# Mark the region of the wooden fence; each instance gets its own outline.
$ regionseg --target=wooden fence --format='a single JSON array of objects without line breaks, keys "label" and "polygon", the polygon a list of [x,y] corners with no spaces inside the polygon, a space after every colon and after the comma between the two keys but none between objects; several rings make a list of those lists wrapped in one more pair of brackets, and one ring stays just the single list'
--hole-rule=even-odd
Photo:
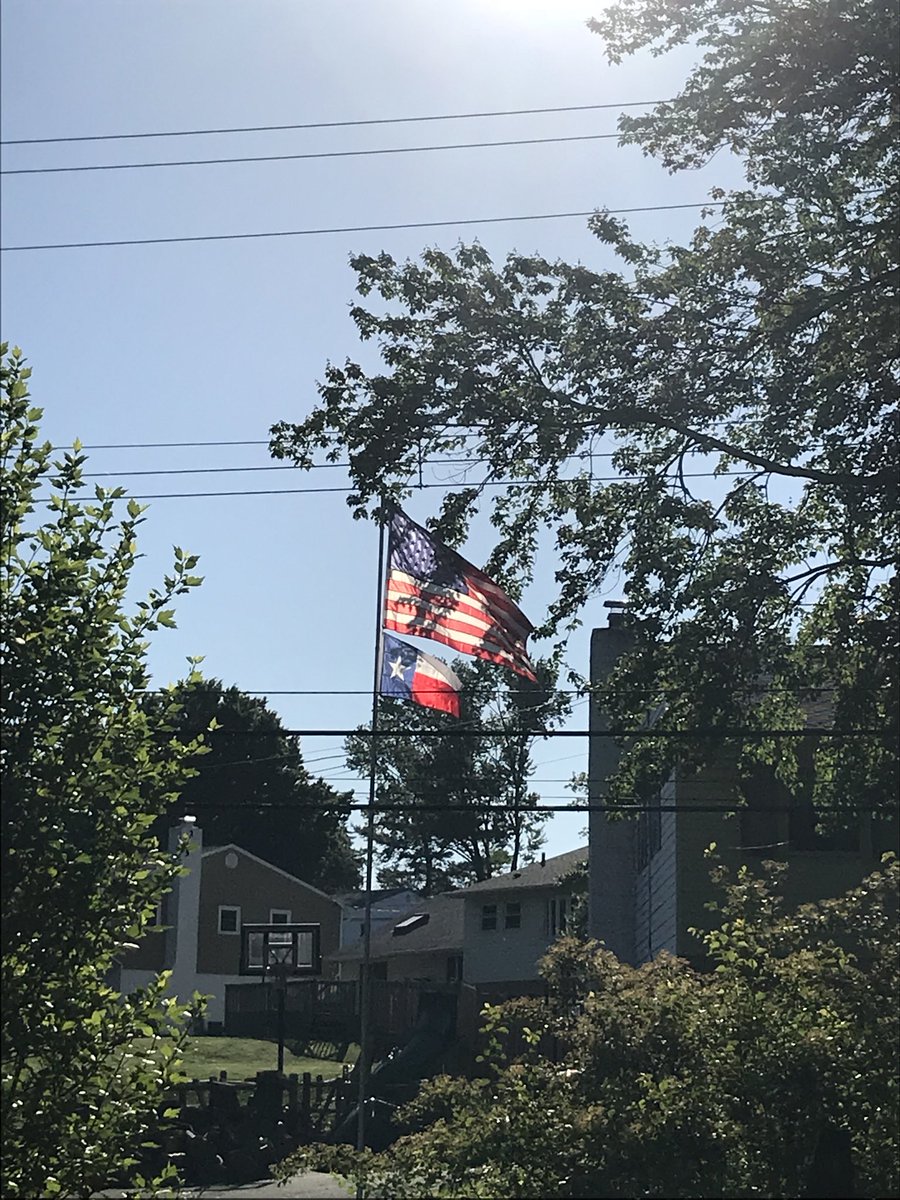
[{"label": "wooden fence", "polygon": [[289,1133],[313,1140],[325,1137],[349,1112],[355,1103],[356,1090],[349,1067],[345,1064],[340,1075],[329,1079],[308,1073],[279,1076],[277,1072],[260,1072],[255,1079],[229,1081],[226,1071],[205,1080],[195,1079],[173,1086],[169,1101],[178,1106],[183,1122],[190,1125],[206,1125],[218,1122],[230,1124],[239,1123],[243,1118],[254,1116],[282,1122]]}]

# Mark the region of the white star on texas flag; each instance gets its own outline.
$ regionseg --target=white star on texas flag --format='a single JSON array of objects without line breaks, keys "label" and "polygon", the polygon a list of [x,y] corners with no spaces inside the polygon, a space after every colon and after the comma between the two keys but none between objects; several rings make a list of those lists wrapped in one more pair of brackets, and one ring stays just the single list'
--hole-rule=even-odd
[{"label": "white star on texas flag", "polygon": [[389,665],[391,669],[391,679],[403,679],[405,669],[402,660],[399,656],[394,662],[390,662]]}]

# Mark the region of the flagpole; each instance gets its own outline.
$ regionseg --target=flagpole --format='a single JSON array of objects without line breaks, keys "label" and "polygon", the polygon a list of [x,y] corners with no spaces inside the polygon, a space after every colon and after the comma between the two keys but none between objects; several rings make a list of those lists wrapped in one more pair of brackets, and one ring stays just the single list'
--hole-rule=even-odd
[{"label": "flagpole", "polygon": [[[383,501],[379,510],[378,568],[375,641],[369,769],[369,790],[366,829],[365,892],[363,936],[363,954],[360,978],[360,1048],[358,1064],[359,1082],[356,1149],[360,1151],[365,1148],[366,1112],[372,1055],[371,1038],[371,998],[370,975],[372,893],[374,846],[377,754],[377,737],[383,642],[385,554],[385,529],[389,514],[388,506]],[[362,1200],[362,1184],[357,1186],[357,1200]]]}]

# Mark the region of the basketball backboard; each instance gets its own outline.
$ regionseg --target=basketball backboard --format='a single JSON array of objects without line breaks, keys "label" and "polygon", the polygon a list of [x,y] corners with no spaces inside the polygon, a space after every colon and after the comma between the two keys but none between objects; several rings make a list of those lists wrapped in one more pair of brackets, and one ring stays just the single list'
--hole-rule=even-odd
[{"label": "basketball backboard", "polygon": [[241,974],[257,976],[264,979],[268,975],[308,976],[320,974],[321,969],[320,924],[280,923],[247,923],[241,927]]}]

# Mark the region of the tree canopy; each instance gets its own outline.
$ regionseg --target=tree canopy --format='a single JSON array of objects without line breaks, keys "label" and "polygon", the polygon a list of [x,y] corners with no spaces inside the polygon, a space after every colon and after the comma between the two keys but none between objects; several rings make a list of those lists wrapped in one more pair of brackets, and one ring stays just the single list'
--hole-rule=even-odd
[{"label": "tree canopy", "polygon": [[2,826],[2,1085],[3,1195],[9,1197],[87,1196],[119,1180],[133,1179],[149,1138],[159,1127],[157,1115],[179,1040],[154,1036],[184,1028],[174,1000],[164,1000],[165,977],[128,996],[119,996],[109,981],[125,946],[138,940],[152,923],[155,907],[179,871],[178,857],[161,851],[150,829],[191,772],[186,760],[196,747],[171,736],[178,704],[167,698],[151,715],[142,701],[149,677],[146,659],[149,634],[175,623],[170,601],[197,585],[196,558],[176,549],[174,566],[162,585],[128,611],[125,595],[136,559],[141,507],[132,500],[120,509],[121,489],[96,489],[93,497],[80,497],[84,457],[78,446],[55,461],[51,444],[39,440],[40,411],[28,402],[28,369],[20,352],[1,348],[2,628],[2,725],[0,731]]},{"label": "tree canopy", "polygon": [[196,760],[194,776],[186,782],[177,801],[168,811],[169,824],[186,811],[197,815],[207,845],[234,843],[311,884],[326,890],[349,890],[357,887],[359,870],[347,829],[349,793],[338,794],[330,785],[310,774],[304,765],[299,739],[286,733],[281,720],[263,698],[249,696],[236,687],[226,687],[216,679],[193,679],[148,702],[154,712],[160,704],[178,704],[177,733],[187,741],[203,730],[203,755]]},{"label": "tree canopy", "polygon": [[[529,810],[540,798],[528,785],[533,770],[531,748],[537,736],[555,723],[568,707],[566,699],[553,693],[555,675],[549,662],[537,662],[538,685],[529,684],[489,663],[455,661],[453,667],[462,682],[460,722],[428,708],[389,698],[381,699],[376,765],[376,799],[385,809],[379,812],[374,835],[381,885],[388,887],[409,887],[429,894],[481,880],[530,860],[541,843],[545,818]],[[348,767],[366,775],[370,766],[370,737],[356,735],[346,741]],[[416,732],[427,731],[447,736],[416,738]]]},{"label": "tree canopy", "polygon": [[[521,1001],[486,1008],[482,1068],[473,1079],[440,1076],[425,1083],[416,1099],[397,1115],[399,1138],[385,1153],[357,1155],[347,1146],[301,1150],[281,1168],[286,1174],[304,1164],[359,1177],[365,1194],[405,1197],[693,1197],[897,1195],[898,1177],[898,967],[895,942],[898,868],[892,857],[859,887],[844,896],[786,913],[778,901],[780,864],[767,864],[769,875],[753,876],[744,868],[730,878],[717,866],[722,925],[702,935],[714,969],[704,974],[665,953],[639,969],[624,964],[597,944],[561,939],[544,962],[551,1002]],[[558,1063],[539,1053],[543,1035],[552,1034],[565,1051]],[[526,1052],[510,1058],[510,1033]]]},{"label": "tree canopy", "polygon": [[[542,528],[552,530],[558,591],[539,633],[564,633],[614,570],[620,570],[636,639],[599,699],[625,729],[658,705],[661,732],[802,727],[804,697],[828,693],[835,726],[857,736],[819,739],[809,786],[818,805],[884,806],[897,795],[897,439],[898,9],[884,0],[825,5],[806,0],[622,0],[590,24],[612,63],[636,51],[697,44],[703,56],[673,100],[620,122],[621,135],[673,171],[690,170],[723,152],[738,156],[746,178],[741,188],[712,192],[709,209],[687,244],[643,245],[624,223],[601,210],[590,221],[598,259],[618,260],[618,269],[512,254],[496,265],[478,243],[424,251],[418,261],[397,262],[387,253],[352,257],[360,300],[351,311],[361,339],[376,343],[385,368],[371,371],[353,360],[327,366],[319,405],[305,420],[272,428],[272,452],[307,467],[317,454],[349,458],[355,515],[369,515],[383,495],[401,501],[423,458],[461,455],[482,465],[482,480],[449,494],[433,527],[453,545],[463,541],[472,516],[488,503],[498,540],[486,569],[498,578],[529,580],[535,569]],[[625,756],[618,784],[623,795],[664,776],[677,760],[703,759],[720,743],[706,735],[695,743],[643,741]],[[797,780],[792,741],[752,740],[746,753],[775,762],[784,777]],[[593,456],[610,454],[613,478],[601,479]]]}]

